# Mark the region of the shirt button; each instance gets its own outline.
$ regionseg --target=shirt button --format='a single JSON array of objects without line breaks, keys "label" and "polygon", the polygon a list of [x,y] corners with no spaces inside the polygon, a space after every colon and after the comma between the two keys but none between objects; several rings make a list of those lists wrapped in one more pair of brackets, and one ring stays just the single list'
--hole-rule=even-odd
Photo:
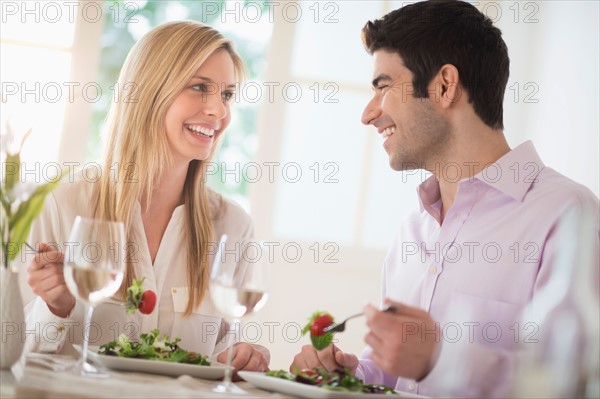
[{"label": "shirt button", "polygon": [[411,383],[413,382],[409,383],[408,388],[408,389],[412,391],[413,390],[415,389],[415,383]]},{"label": "shirt button", "polygon": [[433,274],[437,273],[437,268],[436,266],[432,264],[429,268],[430,273]]}]

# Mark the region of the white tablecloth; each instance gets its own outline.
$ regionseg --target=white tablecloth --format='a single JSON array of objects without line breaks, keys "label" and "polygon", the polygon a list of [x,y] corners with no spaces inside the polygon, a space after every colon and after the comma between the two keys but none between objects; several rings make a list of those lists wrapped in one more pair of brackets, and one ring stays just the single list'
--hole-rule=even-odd
[{"label": "white tablecloth", "polygon": [[250,398],[290,398],[290,396],[260,390],[245,382],[235,383],[249,394],[241,396],[237,395],[215,393],[211,390],[219,382],[194,378],[184,375],[177,378],[165,376],[133,372],[119,372],[111,370],[109,378],[101,379],[80,377],[64,371],[57,372],[30,362],[25,363],[25,358],[20,363],[16,364],[11,371],[2,371],[0,382],[1,391],[0,398],[29,398],[33,397],[50,398],[186,398],[227,398],[231,397]]}]

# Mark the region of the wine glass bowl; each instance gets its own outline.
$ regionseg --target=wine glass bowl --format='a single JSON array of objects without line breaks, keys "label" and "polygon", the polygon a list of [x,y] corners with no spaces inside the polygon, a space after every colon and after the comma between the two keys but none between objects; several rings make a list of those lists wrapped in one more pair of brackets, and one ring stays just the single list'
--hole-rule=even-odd
[{"label": "wine glass bowl", "polygon": [[[219,310],[230,328],[246,316],[262,309],[268,300],[267,285],[267,266],[261,259],[263,251],[263,246],[257,244],[252,246],[258,253],[251,255],[245,251],[240,258],[240,263],[225,262],[220,258],[227,241],[227,236],[223,235],[220,240],[215,258],[212,266],[209,287],[210,295],[215,307]],[[223,393],[243,394],[247,393],[231,382],[233,344],[232,339],[233,334],[227,334],[228,340],[227,366],[223,382],[215,387],[213,391]]]},{"label": "wine glass bowl", "polygon": [[99,371],[87,362],[87,355],[89,336],[89,329],[94,306],[115,294],[121,286],[125,269],[125,239],[124,224],[120,222],[98,220],[77,216],[72,227],[69,237],[69,241],[65,252],[64,275],[66,285],[73,296],[84,304],[86,308],[81,358],[72,371],[83,376],[104,377],[109,375]]},{"label": "wine glass bowl", "polygon": [[215,305],[228,321],[238,320],[251,313],[256,312],[263,308],[267,301],[268,295],[265,291],[241,288],[231,285],[225,285],[218,282],[210,282],[211,297]]}]

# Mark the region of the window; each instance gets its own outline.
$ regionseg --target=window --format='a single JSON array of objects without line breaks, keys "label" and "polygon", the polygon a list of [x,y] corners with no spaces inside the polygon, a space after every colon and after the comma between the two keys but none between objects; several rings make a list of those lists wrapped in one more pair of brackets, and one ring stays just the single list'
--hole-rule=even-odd
[{"label": "window", "polygon": [[82,161],[78,145],[83,142],[89,121],[90,99],[96,95],[94,87],[96,53],[95,46],[101,27],[98,20],[87,18],[86,10],[93,14],[88,8],[74,2],[2,2],[2,37],[0,43],[1,60],[2,128],[9,118],[18,142],[29,128],[33,132],[23,148],[22,156],[26,166],[24,179],[40,181],[53,177],[59,163],[66,161]]},{"label": "window", "polygon": [[[259,157],[264,169],[271,163],[277,179],[273,184],[266,180],[256,190],[264,193],[256,205],[259,209],[257,217],[265,226],[266,235],[294,240],[332,242],[337,246],[382,250],[388,247],[397,228],[393,222],[384,224],[386,212],[393,213],[393,219],[401,220],[402,213],[412,209],[415,199],[414,185],[402,183],[416,181],[410,173],[398,174],[390,170],[378,136],[372,128],[363,126],[360,121],[362,112],[372,94],[370,83],[372,59],[363,49],[360,39],[360,32],[366,21],[384,15],[386,4],[382,2],[358,2],[300,2],[300,13],[279,16],[274,25],[281,31],[274,35],[270,54],[277,54],[270,80],[278,82],[275,101],[264,104]],[[276,37],[288,37],[287,41],[277,41]]]}]

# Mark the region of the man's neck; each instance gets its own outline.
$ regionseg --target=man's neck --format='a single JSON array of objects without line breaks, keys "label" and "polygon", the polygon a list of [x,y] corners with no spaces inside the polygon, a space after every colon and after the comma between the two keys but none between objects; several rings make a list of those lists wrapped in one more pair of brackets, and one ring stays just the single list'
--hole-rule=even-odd
[{"label": "man's neck", "polygon": [[442,159],[436,161],[434,170],[430,170],[436,177],[439,183],[442,205],[440,219],[441,223],[452,206],[454,202],[459,182],[462,180],[472,177],[480,172],[489,164],[495,162],[511,150],[502,132],[489,129],[485,129],[471,135],[463,135],[457,139],[453,148],[446,152],[447,156]]}]

